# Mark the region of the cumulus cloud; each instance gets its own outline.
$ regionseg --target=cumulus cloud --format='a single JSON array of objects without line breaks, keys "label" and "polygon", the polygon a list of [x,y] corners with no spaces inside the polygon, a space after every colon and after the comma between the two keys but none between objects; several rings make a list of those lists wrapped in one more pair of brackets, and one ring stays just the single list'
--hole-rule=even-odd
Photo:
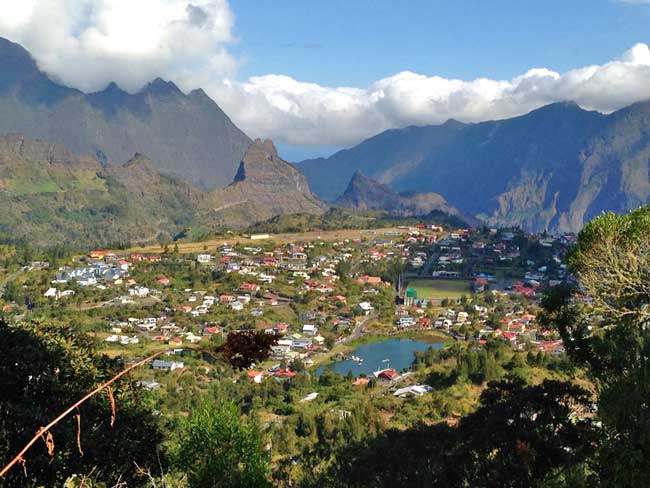
[{"label": "cumulus cloud", "polygon": [[[348,146],[386,129],[417,125],[441,123],[450,118],[471,122],[515,116],[555,101],[572,100],[586,108],[609,112],[639,100],[650,98],[650,47],[638,43],[619,58],[603,64],[583,67],[560,73],[544,68],[531,69],[509,81],[480,78],[473,80],[450,79],[407,71],[379,80],[367,87],[329,87],[294,79],[283,74],[270,74],[237,80],[238,61],[227,50],[235,40],[233,34],[235,19],[227,0],[23,0],[1,0],[0,34],[22,44],[30,50],[43,70],[59,82],[87,91],[101,90],[112,80],[132,93],[157,76],[171,80],[187,91],[201,86],[245,132],[254,137],[271,137],[283,144]],[[627,0],[639,3],[647,0]]]},{"label": "cumulus cloud", "polygon": [[235,19],[226,0],[57,0],[1,0],[0,34],[26,47],[36,58],[40,67],[58,81],[85,91],[101,90],[112,80],[128,91],[136,91],[147,82],[157,77],[179,79],[190,76],[196,70],[209,69],[213,76],[223,77],[234,75],[237,63],[226,49],[228,43],[233,41],[232,29]]},{"label": "cumulus cloud", "polygon": [[286,76],[274,75],[254,77],[244,82],[228,81],[208,84],[209,92],[240,125],[253,135],[267,135],[291,144],[316,144],[349,145],[388,128],[441,123],[451,118],[471,122],[512,117],[556,101],[573,100],[585,108],[609,112],[643,99],[650,99],[650,46],[638,43],[617,59],[604,64],[578,68],[561,74],[545,68],[532,69],[510,80],[495,80],[484,78],[468,81],[404,72],[380,80],[365,89],[322,86],[298,81]]}]

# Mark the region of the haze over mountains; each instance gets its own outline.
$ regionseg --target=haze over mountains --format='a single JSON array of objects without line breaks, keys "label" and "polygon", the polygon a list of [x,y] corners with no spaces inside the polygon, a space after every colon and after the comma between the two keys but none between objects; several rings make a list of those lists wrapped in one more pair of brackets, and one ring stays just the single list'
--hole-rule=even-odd
[{"label": "haze over mountains", "polygon": [[101,92],[87,94],[55,83],[39,70],[34,60],[24,48],[0,37],[0,133],[22,133],[28,137],[42,139],[63,145],[76,154],[94,154],[100,162],[126,162],[137,152],[147,154],[163,173],[178,175],[205,189],[225,186],[231,182],[242,158],[251,141],[200,88],[185,95],[172,83],[157,79],[147,85],[138,93],[131,95],[113,83]]},{"label": "haze over mountains", "polygon": [[341,151],[326,159],[307,160],[298,166],[306,175],[314,192],[326,200],[332,200],[342,193],[355,171],[359,170],[398,191],[435,192],[443,196],[451,205],[492,225],[520,225],[528,230],[579,231],[586,221],[605,210],[622,212],[650,201],[650,102],[641,102],[608,115],[584,110],[572,102],[553,104],[516,118],[472,124],[465,124],[451,120],[440,126],[411,127],[384,132],[348,150]]}]

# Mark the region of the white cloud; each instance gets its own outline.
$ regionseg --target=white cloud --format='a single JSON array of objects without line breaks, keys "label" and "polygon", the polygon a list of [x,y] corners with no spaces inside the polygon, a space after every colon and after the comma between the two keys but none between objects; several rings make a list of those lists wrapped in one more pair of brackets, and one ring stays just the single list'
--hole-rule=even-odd
[{"label": "white cloud", "polygon": [[110,81],[115,81],[126,90],[135,91],[147,82],[157,77],[174,79],[208,66],[214,76],[233,76],[237,64],[227,51],[225,45],[233,40],[232,31],[234,17],[226,0],[58,0],[0,0],[0,34],[26,47],[36,58],[41,68],[62,83],[88,91],[102,90]]},{"label": "white cloud", "polygon": [[252,135],[264,135],[292,144],[316,144],[349,145],[388,128],[441,123],[451,118],[471,122],[512,117],[556,101],[573,100],[585,108],[609,112],[643,99],[650,99],[650,46],[638,43],[617,59],[604,64],[574,69],[562,74],[543,68],[532,69],[510,80],[493,80],[484,78],[468,81],[423,75],[411,72],[402,72],[376,82],[366,89],[338,87],[334,88],[297,81],[287,76],[273,75],[254,77],[244,82],[207,82],[208,91],[234,120]]},{"label": "white cloud", "polygon": [[42,69],[61,82],[88,91],[103,89],[112,80],[131,92],[157,77],[173,80],[186,90],[203,87],[244,131],[254,137],[273,137],[277,142],[293,144],[350,145],[388,128],[440,123],[450,118],[466,121],[497,119],[518,115],[555,101],[574,100],[583,107],[608,112],[642,99],[650,99],[650,47],[645,44],[637,44],[619,58],[604,64],[584,67],[561,73],[542,68],[532,69],[510,80],[475,79],[470,81],[430,76],[407,71],[379,80],[366,88],[330,87],[296,80],[288,76],[272,74],[237,81],[236,74],[238,62],[228,51],[229,44],[236,41],[232,33],[235,20],[227,0],[24,0],[0,0],[0,35],[22,44],[32,52]]}]

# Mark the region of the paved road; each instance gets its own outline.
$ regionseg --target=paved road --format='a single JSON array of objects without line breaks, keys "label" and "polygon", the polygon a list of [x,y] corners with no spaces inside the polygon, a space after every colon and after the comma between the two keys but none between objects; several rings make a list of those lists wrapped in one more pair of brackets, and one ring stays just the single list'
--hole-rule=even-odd
[{"label": "paved road", "polygon": [[355,327],[351,335],[343,339],[342,343],[343,343],[360,338],[363,334],[363,328],[366,323],[371,317],[369,316],[364,316],[364,317]]},{"label": "paved road", "polygon": [[0,297],[4,295],[5,290],[8,283],[16,279],[17,278],[22,274],[27,271],[25,268],[20,268],[19,270],[13,273],[4,279],[2,283],[0,283]]}]

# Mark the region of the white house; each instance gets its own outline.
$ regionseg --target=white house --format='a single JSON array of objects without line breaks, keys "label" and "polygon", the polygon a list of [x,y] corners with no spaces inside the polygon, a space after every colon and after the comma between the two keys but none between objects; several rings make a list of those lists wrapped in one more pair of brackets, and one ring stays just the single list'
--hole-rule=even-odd
[{"label": "white house", "polygon": [[315,325],[305,324],[303,327],[302,332],[303,334],[312,336],[316,335],[318,329]]},{"label": "white house", "polygon": [[152,368],[156,370],[169,371],[173,371],[177,369],[181,369],[184,368],[184,363],[175,361],[168,361],[157,359],[152,363]]},{"label": "white house", "polygon": [[398,319],[397,324],[400,327],[407,327],[411,326],[415,324],[415,319],[411,317],[402,317]]},{"label": "white house", "polygon": [[368,302],[359,302],[358,306],[364,314],[365,315],[369,315],[374,309],[374,307]]},{"label": "white house", "polygon": [[148,296],[150,291],[149,288],[141,286],[137,286],[133,288],[130,288],[128,291],[130,296],[135,296],[143,298]]},{"label": "white house", "polygon": [[393,395],[399,397],[408,395],[412,395],[417,397],[422,396],[428,392],[432,391],[432,387],[425,385],[412,385],[407,387],[401,388],[395,391]]}]

